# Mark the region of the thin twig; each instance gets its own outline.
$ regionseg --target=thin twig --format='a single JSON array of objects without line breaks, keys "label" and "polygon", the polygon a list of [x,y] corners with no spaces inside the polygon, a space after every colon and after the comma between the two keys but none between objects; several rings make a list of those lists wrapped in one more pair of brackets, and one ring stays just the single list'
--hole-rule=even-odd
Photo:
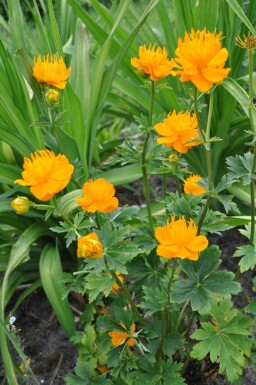
[{"label": "thin twig", "polygon": [[60,369],[62,363],[63,357],[63,353],[61,353],[59,360],[55,369],[53,373],[53,375],[50,382],[50,385],[53,385],[56,377]]}]

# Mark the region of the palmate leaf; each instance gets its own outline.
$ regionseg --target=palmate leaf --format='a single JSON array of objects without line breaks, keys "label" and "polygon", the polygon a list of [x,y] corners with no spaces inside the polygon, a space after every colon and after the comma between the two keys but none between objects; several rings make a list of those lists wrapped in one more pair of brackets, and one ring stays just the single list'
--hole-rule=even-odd
[{"label": "palmate leaf", "polygon": [[160,312],[164,310],[168,303],[168,297],[167,290],[163,290],[153,287],[147,287],[143,286],[144,298],[144,302],[143,300],[139,306],[140,307],[146,309],[147,309],[145,316],[150,316],[156,312]]},{"label": "palmate leaf", "polygon": [[201,253],[198,261],[190,261],[186,260],[178,262],[181,268],[187,276],[187,279],[181,279],[175,282],[172,287],[171,298],[172,302],[181,303],[191,299],[192,311],[199,311],[202,315],[208,312],[216,294],[225,298],[230,298],[232,294],[236,294],[242,289],[239,283],[233,281],[235,276],[233,273],[225,271],[214,272],[221,262],[220,257],[219,259],[220,252],[217,246],[212,246]]},{"label": "palmate leaf", "polygon": [[191,337],[192,339],[201,340],[193,348],[191,355],[194,358],[201,360],[209,353],[211,362],[217,362],[220,366],[220,373],[226,374],[229,381],[236,381],[242,373],[243,368],[246,366],[246,359],[250,354],[250,343],[248,337],[250,334],[250,328],[252,324],[252,320],[248,317],[244,316],[240,311],[232,308],[232,302],[228,300],[223,300],[218,304],[213,304],[209,313],[213,318],[212,322],[202,322],[201,327]]},{"label": "palmate leaf", "polygon": [[180,372],[182,365],[181,363],[177,363],[170,360],[164,362],[163,360],[159,360],[155,363],[151,363],[145,360],[140,361],[142,373],[141,372],[136,375],[136,381],[134,384],[142,383],[146,385],[185,385],[185,381],[181,376]]},{"label": "palmate leaf", "polygon": [[86,281],[85,290],[88,291],[89,299],[89,303],[93,302],[97,297],[100,292],[106,296],[110,293],[112,287],[112,283],[114,282],[113,278],[109,275],[108,277],[106,274],[102,276],[93,273],[89,273],[86,278]]},{"label": "palmate leaf", "polygon": [[238,247],[237,251],[234,253],[234,257],[243,257],[239,262],[240,270],[242,273],[249,270],[253,270],[256,264],[256,249],[254,245],[245,245]]},{"label": "palmate leaf", "polygon": [[236,157],[231,156],[227,158],[226,162],[230,171],[227,175],[227,178],[232,180],[237,180],[241,179],[243,185],[247,185],[250,184],[252,177],[254,180],[256,176],[251,173],[253,162],[253,154],[249,152],[248,152],[243,155],[244,156],[238,155],[234,156]]}]

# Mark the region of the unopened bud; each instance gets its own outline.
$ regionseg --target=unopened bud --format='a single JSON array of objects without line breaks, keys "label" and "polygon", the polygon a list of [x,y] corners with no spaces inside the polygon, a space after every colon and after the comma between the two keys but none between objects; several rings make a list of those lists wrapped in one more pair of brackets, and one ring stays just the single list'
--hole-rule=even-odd
[{"label": "unopened bud", "polygon": [[45,93],[45,96],[47,100],[50,104],[59,104],[60,98],[60,92],[58,90],[51,88]]},{"label": "unopened bud", "polygon": [[144,79],[149,77],[149,75],[145,73],[143,69],[138,67],[138,68],[135,69],[134,72],[137,76],[142,78]]},{"label": "unopened bud", "polygon": [[18,197],[11,201],[11,205],[14,210],[15,210],[16,214],[22,214],[26,213],[29,209],[30,203],[29,199],[27,197],[19,196]]},{"label": "unopened bud", "polygon": [[179,158],[177,154],[171,154],[170,156],[169,154],[168,161],[169,163],[174,164],[178,164],[179,160]]}]

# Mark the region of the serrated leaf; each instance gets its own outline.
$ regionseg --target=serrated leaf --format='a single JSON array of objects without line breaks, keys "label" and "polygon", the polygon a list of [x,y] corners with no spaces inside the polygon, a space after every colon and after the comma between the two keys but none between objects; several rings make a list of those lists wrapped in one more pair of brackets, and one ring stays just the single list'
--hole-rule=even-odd
[{"label": "serrated leaf", "polygon": [[93,273],[89,273],[86,277],[86,284],[85,289],[87,290],[89,298],[89,303],[90,303],[95,300],[100,293],[105,294],[103,295],[108,296],[110,292],[112,287],[113,279],[111,276],[103,275],[105,276],[97,276],[99,275]]},{"label": "serrated leaf", "polygon": [[137,383],[142,383],[146,385],[156,384],[159,385],[185,385],[185,381],[181,376],[180,372],[182,365],[181,363],[172,362],[172,359],[165,362],[163,360],[159,360],[155,363],[151,363],[145,360],[141,361],[141,368],[144,372],[136,374],[136,379]]},{"label": "serrated leaf", "polygon": [[234,254],[234,257],[239,257],[243,256],[243,257],[239,262],[240,270],[242,273],[249,270],[253,270],[256,264],[256,250],[255,246],[249,245],[245,245],[238,247],[238,248]]},{"label": "serrated leaf", "polygon": [[142,308],[147,309],[145,315],[146,316],[150,316],[155,313],[160,312],[164,310],[168,303],[168,296],[167,292],[157,288],[143,286],[144,298],[143,296],[144,299],[139,306]]},{"label": "serrated leaf", "polygon": [[201,253],[198,261],[183,261],[179,262],[181,268],[188,277],[187,279],[180,279],[173,284],[171,294],[171,299],[173,302],[180,303],[184,302],[190,299],[191,301],[192,310],[197,311],[203,314],[208,312],[216,294],[226,298],[230,298],[231,294],[237,294],[242,289],[239,283],[232,281],[236,277],[233,273],[225,271],[218,272],[214,272],[221,262],[219,257],[220,251],[216,246],[212,246]]},{"label": "serrated leaf", "polygon": [[244,316],[241,312],[235,309],[232,309],[232,301],[224,300],[217,304],[213,304],[209,313],[213,318],[213,322],[203,322],[200,329],[199,329],[190,337],[193,339],[202,340],[194,346],[191,354],[192,357],[201,360],[209,353],[211,361],[219,363],[220,367],[220,373],[225,373],[229,381],[233,382],[237,380],[242,373],[242,371],[246,364],[245,357],[250,355],[250,343],[248,338],[250,334],[250,328],[252,324],[252,320],[248,317]]},{"label": "serrated leaf", "polygon": [[224,208],[226,213],[227,213],[230,211],[237,212],[235,213],[240,213],[240,211],[238,208],[236,203],[232,201],[233,197],[234,196],[228,195],[221,195],[219,194],[214,197],[222,204]]},{"label": "serrated leaf", "polygon": [[84,294],[85,288],[85,282],[86,284],[84,277],[79,276],[75,276],[69,273],[63,273],[59,281],[62,286],[63,295],[62,298],[66,298],[71,291],[73,291],[77,293]]},{"label": "serrated leaf", "polygon": [[174,355],[177,350],[181,349],[184,343],[184,338],[177,332],[172,332],[164,337],[163,346],[163,350],[166,355],[170,358]]},{"label": "serrated leaf", "polygon": [[227,178],[236,180],[241,179],[243,185],[247,185],[250,184],[252,178],[255,178],[255,175],[252,175],[251,173],[253,162],[253,154],[249,152],[248,152],[243,155],[243,156],[239,155],[228,157],[226,161],[229,170],[231,170],[232,171],[227,174]]}]

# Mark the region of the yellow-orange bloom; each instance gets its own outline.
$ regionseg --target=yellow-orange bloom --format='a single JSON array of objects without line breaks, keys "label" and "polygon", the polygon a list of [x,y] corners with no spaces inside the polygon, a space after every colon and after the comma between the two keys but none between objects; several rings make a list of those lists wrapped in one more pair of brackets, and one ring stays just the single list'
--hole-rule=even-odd
[{"label": "yellow-orange bloom", "polygon": [[196,196],[200,195],[206,192],[206,189],[203,187],[197,184],[198,181],[202,180],[202,177],[194,174],[194,175],[189,176],[184,182],[184,192],[189,195],[190,193]]},{"label": "yellow-orange bloom", "polygon": [[166,49],[159,47],[155,50],[155,45],[153,46],[149,45],[148,49],[145,44],[139,47],[139,58],[135,57],[131,59],[131,63],[135,68],[139,70],[143,70],[145,74],[149,75],[149,76],[152,81],[156,81],[162,78],[166,77],[172,73],[173,66],[175,64],[173,60],[168,60],[168,55]]},{"label": "yellow-orange bloom", "polygon": [[126,341],[125,345],[130,347],[134,345],[136,343],[135,342],[134,338],[132,338],[136,328],[136,326],[133,322],[132,324],[129,332],[125,325],[121,322],[119,324],[128,332],[123,332],[116,330],[109,332],[110,338],[111,336],[111,341],[114,346],[118,346],[122,344]]},{"label": "yellow-orange bloom", "polygon": [[29,357],[28,359],[26,359],[25,363],[20,364],[19,367],[20,371],[23,373],[25,372],[27,367],[30,366],[31,360]]},{"label": "yellow-orange bloom", "polygon": [[178,40],[178,47],[175,52],[177,58],[174,59],[177,65],[177,70],[176,75],[181,75],[180,82],[186,82],[190,81],[202,92],[207,92],[213,85],[213,84],[222,82],[228,75],[231,69],[229,68],[223,68],[228,57],[228,52],[226,48],[222,48],[221,45],[222,33],[217,34],[216,32],[211,33],[205,30],[199,31],[195,31],[192,29],[190,33],[186,33],[183,41],[180,37]]},{"label": "yellow-orange bloom", "polygon": [[106,366],[108,365],[98,365],[97,367],[97,371],[98,370],[100,374],[104,374],[108,372],[110,369]]},{"label": "yellow-orange bloom", "polygon": [[71,67],[67,68],[64,62],[62,57],[58,57],[57,55],[51,55],[47,55],[42,57],[40,56],[36,59],[35,57],[34,60],[33,75],[39,83],[46,83],[47,85],[54,86],[60,89],[64,89],[66,86],[67,80],[71,71]]},{"label": "yellow-orange bloom", "polygon": [[84,185],[82,189],[83,197],[75,199],[79,206],[81,206],[83,210],[92,213],[99,211],[103,213],[108,213],[114,211],[118,206],[118,198],[114,197],[115,191],[114,186],[103,178],[99,178],[95,180],[88,180]]},{"label": "yellow-orange bloom", "polygon": [[101,258],[104,250],[102,245],[96,233],[92,232],[94,233],[91,233],[86,236],[78,238],[77,245],[77,257],[80,258]]},{"label": "yellow-orange bloom", "polygon": [[173,147],[177,151],[184,154],[193,146],[198,146],[202,142],[198,141],[186,143],[192,139],[199,139],[198,130],[197,132],[198,123],[197,119],[196,114],[192,113],[189,111],[176,113],[175,109],[173,112],[168,114],[167,118],[166,118],[161,122],[155,125],[154,127],[158,133],[162,137],[157,139],[157,143],[163,144],[168,147]]},{"label": "yellow-orange bloom", "polygon": [[161,243],[157,248],[157,254],[165,258],[171,258],[175,257],[183,259],[198,260],[199,252],[207,248],[208,244],[207,238],[203,235],[197,236],[198,227],[197,226],[192,219],[187,223],[184,217],[177,220],[172,215],[171,221],[167,221],[166,225],[162,227],[158,227],[155,232],[155,237]]},{"label": "yellow-orange bloom", "polygon": [[73,165],[71,165],[65,155],[60,154],[56,156],[51,150],[38,150],[31,154],[31,159],[25,157],[23,166],[22,179],[18,179],[13,182],[24,186],[31,186],[30,189],[31,193],[38,199],[42,201],[47,201],[53,197],[56,194],[65,188],[69,182],[74,169]]}]

